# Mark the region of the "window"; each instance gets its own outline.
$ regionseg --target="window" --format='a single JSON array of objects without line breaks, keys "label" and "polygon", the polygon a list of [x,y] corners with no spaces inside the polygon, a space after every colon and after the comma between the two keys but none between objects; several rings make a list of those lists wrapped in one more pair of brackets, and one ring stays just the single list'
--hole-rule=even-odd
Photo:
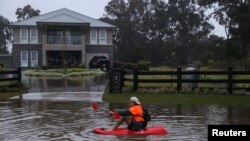
[{"label": "window", "polygon": [[21,55],[20,53],[21,59],[21,67],[28,67],[28,51],[21,51]]},{"label": "window", "polygon": [[36,51],[31,51],[31,54],[30,52],[31,60],[30,58],[31,62],[31,67],[37,66],[38,64],[38,52]]},{"label": "window", "polygon": [[90,44],[97,44],[97,29],[91,29],[90,32]]},{"label": "window", "polygon": [[70,33],[71,37],[70,35],[70,44],[81,44],[81,32],[77,30],[71,30]]},{"label": "window", "polygon": [[38,28],[30,28],[30,43],[38,43],[37,29]]},{"label": "window", "polygon": [[28,28],[20,28],[20,43],[28,43]]},{"label": "window", "polygon": [[60,29],[48,29],[47,32],[47,44],[63,44],[64,43],[63,40],[64,42],[63,37],[63,31]]},{"label": "window", "polygon": [[106,29],[100,29],[99,32],[99,44],[106,44]]}]

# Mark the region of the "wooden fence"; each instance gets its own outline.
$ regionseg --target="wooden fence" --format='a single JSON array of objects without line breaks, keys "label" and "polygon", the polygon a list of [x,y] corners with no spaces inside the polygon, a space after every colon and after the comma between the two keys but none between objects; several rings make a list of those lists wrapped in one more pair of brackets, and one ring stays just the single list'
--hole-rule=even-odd
[{"label": "wooden fence", "polygon": [[16,81],[21,82],[21,68],[17,68],[17,70],[5,71],[0,71],[0,82],[12,81]]},{"label": "wooden fence", "polygon": [[[121,68],[120,71],[121,81],[120,79],[121,86],[124,86],[124,82],[132,82],[133,84],[133,91],[137,91],[138,87],[138,84],[145,83],[175,83],[177,92],[180,92],[182,89],[182,85],[185,83],[198,83],[196,84],[203,83],[225,83],[227,86],[228,93],[232,94],[234,89],[234,84],[241,83],[247,84],[246,83],[250,84],[250,77],[245,78],[243,79],[234,79],[234,75],[240,76],[244,76],[248,75],[250,76],[250,71],[233,71],[233,67],[227,67],[229,68],[225,71],[196,71],[198,70],[190,71],[183,71],[181,67],[178,67],[176,71],[141,71],[136,68],[135,68],[131,70]],[[188,78],[184,76],[200,76],[198,75],[203,75],[207,76],[209,75],[220,76],[222,75],[226,76],[226,79],[201,79],[198,77]],[[151,75],[151,76],[158,75],[171,75],[171,79],[143,79],[139,79],[139,76],[148,76]],[[128,74],[132,75],[132,78],[129,78],[123,77]],[[112,75],[112,70],[111,68],[110,74]],[[110,77],[111,82],[112,81],[112,77]]]}]

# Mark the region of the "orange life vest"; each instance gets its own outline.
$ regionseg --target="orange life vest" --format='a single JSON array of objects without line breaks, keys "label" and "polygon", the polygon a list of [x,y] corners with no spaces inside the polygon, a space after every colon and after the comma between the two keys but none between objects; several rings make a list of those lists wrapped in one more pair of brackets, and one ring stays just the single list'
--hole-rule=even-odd
[{"label": "orange life vest", "polygon": [[141,105],[135,105],[131,107],[130,106],[129,111],[130,111],[132,115],[132,119],[136,121],[136,122],[140,122],[144,121],[143,116],[143,110]]}]

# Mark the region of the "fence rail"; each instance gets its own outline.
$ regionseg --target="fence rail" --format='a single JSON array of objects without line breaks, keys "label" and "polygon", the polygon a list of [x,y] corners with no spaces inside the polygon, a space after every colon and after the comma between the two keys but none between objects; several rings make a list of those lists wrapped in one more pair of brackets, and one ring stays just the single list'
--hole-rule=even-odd
[{"label": "fence rail", "polygon": [[[17,68],[17,70],[7,71],[0,71],[0,82],[12,81],[16,81],[21,82],[21,68]],[[7,76],[10,74],[11,74],[11,77]]]},{"label": "fence rail", "polygon": [[[133,90],[137,92],[138,86],[138,84],[145,83],[172,83],[170,84],[175,83],[177,87],[175,88],[178,92],[182,90],[182,85],[185,83],[198,83],[196,84],[203,83],[223,83],[227,84],[228,93],[233,93],[234,85],[235,84],[239,83],[250,84],[250,77],[243,79],[239,79],[239,78],[235,79],[234,77],[235,75],[240,76],[248,75],[250,76],[250,71],[233,71],[233,67],[227,67],[229,68],[225,71],[183,71],[181,67],[178,67],[176,71],[141,71],[136,68],[132,69],[126,69],[122,68],[118,70],[120,70],[121,78],[121,86],[124,86],[124,82],[132,82],[133,84]],[[149,78],[139,79],[139,76],[151,76],[151,75],[155,76],[160,75],[171,75],[171,79],[162,79],[153,78],[155,79]],[[190,76],[197,76],[202,75],[206,76],[213,75],[217,77],[220,76],[226,77],[223,80],[221,77],[213,79],[209,79],[196,77],[191,79],[191,78],[184,77],[189,75]],[[124,77],[127,73],[128,74],[132,75],[132,78],[128,78]]]}]

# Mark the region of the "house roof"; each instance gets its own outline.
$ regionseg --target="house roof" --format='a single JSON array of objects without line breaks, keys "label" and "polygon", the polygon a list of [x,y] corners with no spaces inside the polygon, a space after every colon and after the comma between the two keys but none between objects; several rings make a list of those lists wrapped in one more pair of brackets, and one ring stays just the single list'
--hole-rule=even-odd
[{"label": "house roof", "polygon": [[74,11],[64,8],[48,13],[44,14],[34,17],[21,21],[16,22],[11,24],[13,26],[36,26],[38,22],[39,23],[65,23],[70,24],[68,23],[86,24],[90,24],[90,27],[102,27],[111,28],[115,28],[115,26],[90,17],[83,15]]}]

